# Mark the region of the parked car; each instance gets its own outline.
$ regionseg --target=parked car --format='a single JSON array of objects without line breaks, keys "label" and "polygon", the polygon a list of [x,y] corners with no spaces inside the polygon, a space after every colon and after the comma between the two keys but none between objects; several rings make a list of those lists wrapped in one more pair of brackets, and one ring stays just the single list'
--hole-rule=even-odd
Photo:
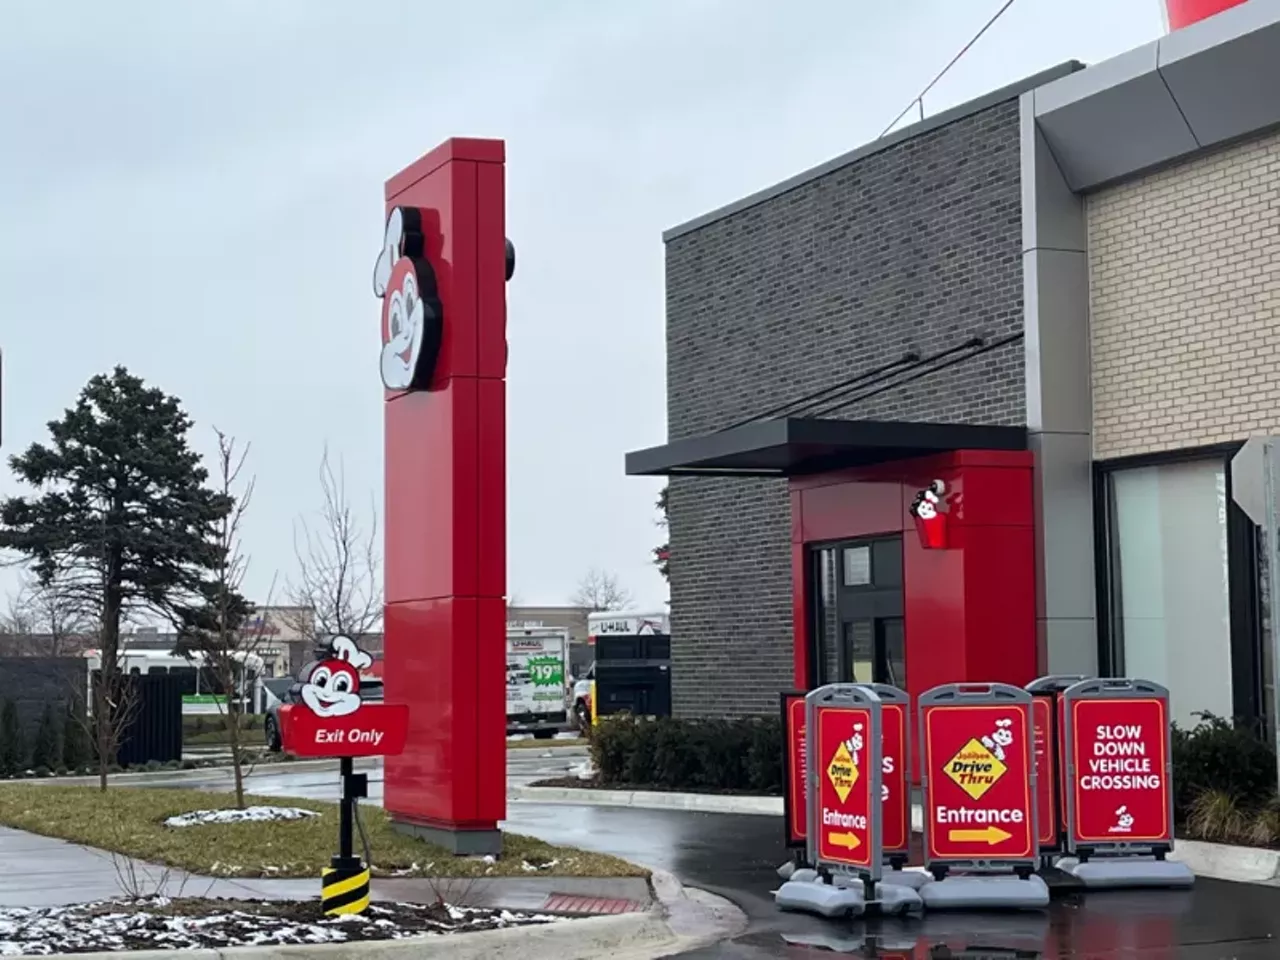
[{"label": "parked car", "polygon": [[[264,723],[265,742],[269,751],[278,752],[282,749],[279,710],[282,705],[301,703],[300,691],[301,685],[293,676],[264,681],[268,703]],[[361,679],[359,692],[362,700],[370,702],[379,702],[383,700],[383,684],[381,680]]]}]

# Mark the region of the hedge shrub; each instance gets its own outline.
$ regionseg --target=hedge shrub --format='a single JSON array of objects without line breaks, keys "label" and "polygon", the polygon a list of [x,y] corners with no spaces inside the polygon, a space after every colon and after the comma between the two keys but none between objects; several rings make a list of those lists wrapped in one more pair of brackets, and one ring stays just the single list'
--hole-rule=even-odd
[{"label": "hedge shrub", "polygon": [[1245,808],[1261,807],[1277,795],[1277,756],[1271,746],[1246,724],[1233,723],[1207,713],[1200,713],[1196,727],[1185,730],[1174,724],[1172,730],[1173,783],[1175,794],[1175,820],[1185,823],[1199,797],[1210,790],[1228,796]]},{"label": "hedge shrub", "polygon": [[668,718],[650,720],[622,716],[603,719],[592,733],[590,750],[601,783],[676,790],[780,794],[782,789],[781,753],[783,740],[780,721],[775,718],[753,718],[732,720],[681,721]]}]

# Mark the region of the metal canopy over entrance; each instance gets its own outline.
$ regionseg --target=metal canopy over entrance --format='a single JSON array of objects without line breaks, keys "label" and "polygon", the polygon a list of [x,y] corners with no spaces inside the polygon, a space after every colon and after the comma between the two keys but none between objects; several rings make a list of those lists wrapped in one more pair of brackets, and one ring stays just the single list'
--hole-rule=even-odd
[{"label": "metal canopy over entrance", "polygon": [[785,417],[758,421],[626,454],[627,475],[675,475],[798,476],[938,454],[964,449],[1025,450],[1027,445],[1026,427]]}]

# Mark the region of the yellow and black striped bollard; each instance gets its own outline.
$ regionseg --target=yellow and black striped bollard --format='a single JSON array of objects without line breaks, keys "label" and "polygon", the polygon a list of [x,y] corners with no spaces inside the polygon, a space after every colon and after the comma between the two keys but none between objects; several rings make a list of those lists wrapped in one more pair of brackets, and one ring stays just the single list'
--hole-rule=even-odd
[{"label": "yellow and black striped bollard", "polygon": [[360,914],[370,905],[370,869],[363,866],[357,870],[340,869],[331,867],[322,870],[322,912],[328,916],[336,916]]}]

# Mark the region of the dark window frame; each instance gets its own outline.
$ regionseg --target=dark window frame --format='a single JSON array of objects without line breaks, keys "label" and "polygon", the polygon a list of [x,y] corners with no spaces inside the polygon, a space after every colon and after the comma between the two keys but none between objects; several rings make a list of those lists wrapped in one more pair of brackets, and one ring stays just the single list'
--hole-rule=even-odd
[{"label": "dark window frame", "polygon": [[1231,498],[1231,460],[1244,443],[1233,442],[1093,462],[1096,617],[1099,673],[1104,676],[1119,676],[1124,674],[1123,635],[1119,625],[1121,610],[1118,589],[1118,545],[1113,535],[1114,520],[1111,475],[1124,470],[1189,462],[1218,460],[1223,463],[1227,494],[1228,606],[1233,709],[1237,720],[1258,724],[1267,714],[1264,698],[1257,559],[1257,527]]}]

